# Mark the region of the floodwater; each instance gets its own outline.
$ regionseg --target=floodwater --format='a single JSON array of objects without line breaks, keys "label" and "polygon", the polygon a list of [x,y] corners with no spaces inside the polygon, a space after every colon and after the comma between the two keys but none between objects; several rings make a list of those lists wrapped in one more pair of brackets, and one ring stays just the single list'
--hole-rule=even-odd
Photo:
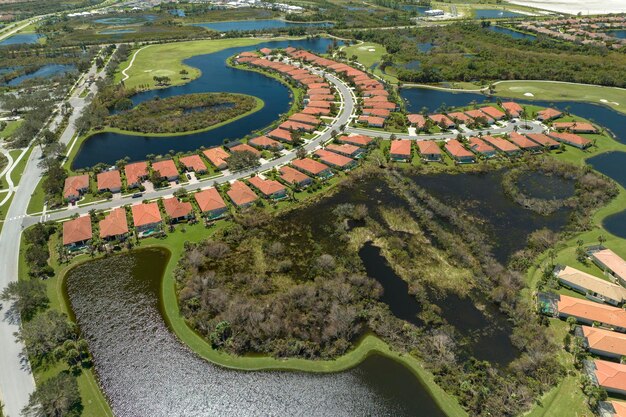
[{"label": "floodwater", "polygon": [[575,193],[575,185],[573,181],[557,176],[547,176],[540,172],[531,172],[523,174],[518,178],[517,185],[522,192],[529,197],[548,200],[557,199],[566,199],[572,197]]},{"label": "floodwater", "polygon": [[444,413],[438,408],[425,389],[408,369],[385,357],[373,355],[352,370],[333,374],[312,374],[297,372],[250,372],[225,369],[203,360],[188,349],[170,332],[161,314],[162,306],[159,299],[161,278],[169,257],[167,250],[146,249],[91,261],[73,268],[68,274],[66,282],[67,292],[75,316],[92,353],[98,378],[116,416],[124,417],[231,416],[384,416],[445,417]]},{"label": "floodwater", "polygon": [[198,23],[193,25],[220,32],[239,31],[251,31],[271,29],[297,28],[304,27],[332,27],[334,24],[327,22],[288,22],[283,20],[273,19],[266,20],[251,20],[235,21],[213,22]]},{"label": "floodwater", "polygon": [[281,48],[292,46],[307,49],[318,53],[326,51],[332,40],[324,37],[291,41],[271,41],[249,46],[230,48],[215,53],[195,56],[184,61],[185,63],[200,70],[202,74],[199,78],[181,86],[144,92],[131,97],[134,105],[156,97],[165,98],[185,94],[209,92],[226,92],[246,94],[262,99],[265,104],[262,109],[239,120],[205,132],[187,135],[175,135],[164,137],[154,137],[113,133],[100,133],[92,136],[83,143],[72,164],[74,169],[94,166],[100,162],[111,164],[127,156],[133,161],[144,160],[147,154],[162,155],[172,150],[184,152],[196,150],[202,146],[209,147],[220,145],[226,140],[235,140],[263,129],[279,119],[280,115],[288,111],[292,97],[289,89],[277,80],[255,72],[232,68],[226,65],[226,59],[240,52],[266,47],[273,48]]}]

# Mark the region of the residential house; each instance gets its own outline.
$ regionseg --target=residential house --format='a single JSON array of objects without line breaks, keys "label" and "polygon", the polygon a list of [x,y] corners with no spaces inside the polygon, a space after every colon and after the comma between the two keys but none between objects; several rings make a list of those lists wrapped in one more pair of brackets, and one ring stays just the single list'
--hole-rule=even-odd
[{"label": "residential house", "polygon": [[131,208],[133,223],[139,238],[145,237],[162,232],[162,219],[157,202],[142,204],[138,204],[131,206]]},{"label": "residential house", "polygon": [[509,140],[521,149],[527,151],[534,153],[541,152],[542,146],[535,142],[525,136],[514,131],[509,134]]},{"label": "residential house", "polygon": [[211,164],[217,168],[215,169],[221,170],[226,169],[228,165],[227,160],[230,155],[229,153],[225,151],[222,147],[215,147],[203,151],[204,155]]},{"label": "residential house", "polygon": [[79,200],[84,193],[88,191],[89,187],[89,177],[88,173],[83,175],[71,176],[65,179],[64,190],[63,194],[64,198],[72,202]]},{"label": "residential house", "polygon": [[626,417],[626,402],[622,401],[610,400],[599,402],[599,417]]},{"label": "residential house", "polygon": [[478,124],[485,125],[489,125],[494,124],[495,120],[481,111],[479,110],[467,110],[469,111],[465,111],[465,114],[470,117]]},{"label": "residential house", "polygon": [[443,114],[433,114],[428,116],[434,123],[435,124],[440,127],[450,129],[454,128],[456,126],[455,122]]},{"label": "residential house", "polygon": [[278,151],[283,149],[284,147],[280,142],[276,141],[265,136],[259,136],[248,141],[248,144],[258,149],[266,149],[274,151]]},{"label": "residential house", "polygon": [[424,161],[429,162],[441,162],[443,157],[441,150],[436,142],[430,140],[428,141],[417,141],[418,151]]},{"label": "residential house", "polygon": [[371,127],[377,127],[381,128],[384,127],[385,119],[381,117],[372,116],[360,115],[357,122],[365,124]]},{"label": "residential house", "polygon": [[393,161],[397,161],[410,162],[411,158],[411,140],[391,140],[390,155],[390,159]]},{"label": "residential house", "polygon": [[173,160],[169,159],[151,163],[153,171],[158,172],[160,177],[164,178],[168,181],[175,181],[179,178],[179,174],[177,169]]},{"label": "residential house", "polygon": [[187,202],[182,202],[176,197],[171,197],[163,200],[163,204],[165,211],[168,216],[171,223],[178,223],[178,222],[191,219],[193,216],[193,209],[191,203]]},{"label": "residential house", "polygon": [[576,330],[576,336],[583,338],[583,344],[590,353],[600,356],[619,360],[622,357],[626,356],[626,335],[608,330],[587,326],[579,326]]},{"label": "residential house", "polygon": [[562,112],[552,108],[547,108],[543,110],[542,110],[537,113],[537,120],[542,121],[550,121],[561,117],[562,116]]},{"label": "residential house", "polygon": [[559,142],[564,143],[577,148],[581,149],[585,149],[591,146],[592,142],[588,139],[572,133],[552,131],[548,133],[548,136]]},{"label": "residential house", "polygon": [[364,148],[368,147],[372,144],[374,140],[370,137],[365,135],[355,135],[347,136],[349,135],[344,135],[337,138],[337,142],[341,143],[345,143],[358,146]]},{"label": "residential house", "polygon": [[519,118],[523,112],[524,111],[522,107],[518,104],[514,102],[503,102],[502,101],[501,106],[505,111],[507,113],[513,118]]},{"label": "residential house", "polygon": [[320,158],[321,162],[337,169],[344,170],[348,170],[352,168],[356,165],[356,161],[353,159],[330,151],[325,149],[318,149],[314,154]]},{"label": "residential house", "polygon": [[460,164],[467,163],[475,163],[475,155],[470,151],[463,146],[458,140],[454,139],[450,139],[445,145],[444,147],[447,152],[455,161],[455,162]]},{"label": "residential house", "polygon": [[506,118],[506,114],[503,112],[491,106],[484,106],[486,107],[481,107],[479,110],[484,113],[490,118],[494,119],[496,121],[502,120]]},{"label": "residential house", "polygon": [[626,364],[623,364],[596,359],[594,360],[586,360],[584,363],[584,368],[587,373],[595,384],[604,389],[611,394],[626,395]]},{"label": "residential house", "polygon": [[364,149],[354,145],[348,144],[328,144],[325,149],[351,158],[360,158],[364,151]]},{"label": "residential house", "polygon": [[553,123],[552,127],[557,130],[565,130],[574,133],[584,133],[593,134],[597,133],[597,130],[592,124],[584,122],[579,122],[573,121],[575,122],[557,122]]},{"label": "residential house", "polygon": [[92,234],[91,217],[87,215],[63,222],[63,245],[71,251],[82,249],[89,243],[92,238]]},{"label": "residential house", "polygon": [[247,207],[251,206],[254,202],[258,200],[257,194],[245,184],[238,180],[237,180],[232,183],[230,188],[227,192],[227,194],[233,203],[238,207]]},{"label": "residential house", "polygon": [[288,184],[292,184],[299,187],[305,187],[312,183],[312,179],[308,176],[301,172],[289,166],[284,166],[280,168],[280,178]]},{"label": "residential house", "polygon": [[118,207],[109,212],[99,224],[100,234],[100,238],[106,240],[123,239],[127,236],[129,231],[126,210],[124,207]]},{"label": "residential house", "polygon": [[194,194],[194,198],[202,214],[206,215],[210,219],[220,218],[228,209],[226,204],[216,188],[210,188]]},{"label": "residential house", "polygon": [[475,120],[469,116],[462,112],[452,112],[447,115],[450,119],[451,119],[457,124],[470,124]]},{"label": "residential house", "polygon": [[426,119],[423,115],[419,114],[410,114],[406,116],[408,120],[411,125],[419,130],[421,130],[425,128],[426,124]]},{"label": "residential house", "polygon": [[591,301],[564,295],[558,295],[557,308],[558,316],[562,318],[572,317],[576,318],[578,322],[589,325],[594,325],[595,321],[603,326],[610,328],[622,333],[626,332],[626,312],[624,309],[606,305]]},{"label": "residential house", "polygon": [[289,143],[293,142],[293,140],[292,135],[290,131],[279,128],[278,128],[271,131],[267,134],[268,137],[280,141]]},{"label": "residential house", "polygon": [[322,178],[327,178],[333,176],[331,168],[326,165],[322,163],[309,158],[304,158],[302,159],[296,159],[292,161],[292,165],[297,169],[311,175]]},{"label": "residential house", "polygon": [[470,149],[474,152],[482,155],[489,158],[496,156],[496,149],[481,139],[477,137],[470,137],[469,139]]},{"label": "residential house", "polygon": [[499,151],[509,156],[513,156],[520,153],[520,148],[512,143],[500,137],[497,137],[486,135],[481,138],[488,143],[493,146]]},{"label": "residential house", "polygon": [[550,150],[553,149],[558,149],[560,146],[558,142],[546,135],[541,133],[535,134],[527,134],[526,136],[530,139],[546,148]]},{"label": "residential house", "polygon": [[277,199],[281,199],[287,196],[286,189],[282,184],[275,180],[262,179],[258,176],[254,176],[248,179],[248,181],[252,186],[262,193],[264,197],[276,200]]},{"label": "residential house", "polygon": [[120,173],[118,170],[110,170],[97,174],[97,182],[98,192],[104,192],[108,191],[112,193],[117,193],[121,191],[121,187],[122,185]]},{"label": "residential house", "polygon": [[148,166],[146,162],[142,161],[128,164],[124,167],[126,177],[127,187],[132,188],[139,187],[144,180],[148,177]]},{"label": "residential house", "polygon": [[236,145],[229,148],[230,151],[234,153],[235,152],[249,152],[258,157],[262,156],[261,155],[261,152],[256,149],[248,144],[244,143],[241,143]]},{"label": "residential house", "polygon": [[288,120],[299,123],[309,124],[315,127],[319,125],[320,123],[320,119],[314,116],[306,114],[300,113],[296,113],[289,117]]},{"label": "residential house", "polygon": [[587,250],[587,253],[595,264],[598,266],[608,275],[619,282],[622,286],[626,286],[626,261],[610,249],[608,249],[601,247],[592,247]]},{"label": "residential house", "polygon": [[199,174],[207,173],[207,167],[201,157],[196,154],[187,156],[181,157],[179,159],[179,163],[183,165],[187,171],[192,171]]},{"label": "residential house", "polygon": [[554,274],[561,284],[584,295],[590,300],[602,303],[602,302],[616,306],[623,304],[626,300],[626,288],[606,280],[594,276],[569,266],[556,266]]}]

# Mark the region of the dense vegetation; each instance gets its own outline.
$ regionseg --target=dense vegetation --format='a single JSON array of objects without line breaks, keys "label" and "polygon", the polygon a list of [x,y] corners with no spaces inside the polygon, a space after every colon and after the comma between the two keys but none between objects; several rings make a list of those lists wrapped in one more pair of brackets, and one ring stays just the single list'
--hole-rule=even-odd
[{"label": "dense vegetation", "polygon": [[[401,81],[431,83],[446,81],[473,81],[541,79],[624,87],[626,80],[623,75],[626,70],[626,55],[603,47],[578,45],[559,41],[540,36],[536,41],[514,39],[509,36],[488,31],[477,22],[463,22],[449,25],[430,27],[426,29],[414,29],[379,31],[354,31],[353,36],[361,40],[380,43],[386,47],[388,54],[381,63],[382,69],[390,67]],[[417,44],[433,43],[434,48],[425,54],[418,51]],[[419,69],[409,69],[404,67],[405,62],[420,61]]]},{"label": "dense vegetation", "polygon": [[120,129],[145,133],[172,133],[197,130],[207,128],[213,125],[229,120],[253,110],[257,103],[254,97],[244,95],[227,93],[197,93],[147,101],[130,110],[119,113],[108,118],[107,123],[111,126]]},{"label": "dense vegetation", "polygon": [[102,2],[104,0],[48,0],[44,1],[34,0],[18,0],[16,1],[6,1],[0,2],[0,15],[9,14],[14,15],[17,20],[23,19],[30,16],[39,15],[85,7],[92,7]]}]

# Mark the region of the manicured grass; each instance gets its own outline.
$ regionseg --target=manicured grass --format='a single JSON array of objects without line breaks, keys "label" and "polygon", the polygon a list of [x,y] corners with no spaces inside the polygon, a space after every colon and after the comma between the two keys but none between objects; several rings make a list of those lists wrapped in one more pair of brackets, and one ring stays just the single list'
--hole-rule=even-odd
[{"label": "manicured grass", "polygon": [[[345,48],[344,49],[348,58],[356,55],[358,62],[362,64],[365,68],[369,70],[371,66],[377,63],[380,63],[383,55],[387,53],[386,49],[383,45],[375,43],[368,42],[350,46]],[[382,72],[377,65],[373,73],[394,84],[398,82],[397,78]]]},{"label": "manicured grass", "polygon": [[[14,184],[17,185],[26,166],[28,160],[33,149],[32,146],[24,155],[17,165],[13,169],[11,173],[11,178]],[[11,151],[11,155],[15,161],[19,156],[22,152],[22,150],[17,150],[15,151]]]},{"label": "manicured grass", "polygon": [[[496,95],[506,97],[525,99],[548,100],[562,100],[583,101],[598,104],[604,104],[619,112],[626,113],[626,89],[570,83],[559,83],[547,81],[501,81],[496,84]],[[524,96],[525,93],[532,93],[533,97]],[[607,102],[600,101],[605,99]]]},{"label": "manicured grass", "polygon": [[23,122],[23,120],[18,120],[14,121],[9,121],[7,122],[7,126],[1,131],[0,132],[0,139],[3,139],[11,136],[15,131]]},{"label": "manicured grass", "polygon": [[[153,76],[168,76],[171,80],[171,85],[180,85],[188,82],[200,76],[200,70],[186,65],[182,61],[193,56],[212,53],[228,48],[242,46],[250,46],[268,41],[266,39],[237,38],[233,39],[204,40],[153,45],[145,47],[137,53],[132,67],[126,72],[130,77],[124,82],[127,87],[132,88],[145,85],[155,88]],[[136,52],[132,52],[127,62],[122,63],[116,76],[116,82],[122,81],[123,76],[120,72],[127,68]],[[179,72],[184,68],[189,72],[184,80]]]},{"label": "manicured grass", "polygon": [[45,194],[42,188],[41,183],[42,180],[40,180],[33,193],[29,202],[27,209],[27,214],[31,214],[42,212],[45,200]]}]

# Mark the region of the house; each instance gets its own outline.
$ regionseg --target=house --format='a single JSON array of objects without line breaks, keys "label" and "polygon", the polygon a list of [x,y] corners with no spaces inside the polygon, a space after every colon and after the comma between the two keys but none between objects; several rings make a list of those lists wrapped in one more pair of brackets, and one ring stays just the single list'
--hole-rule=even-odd
[{"label": "house", "polygon": [[626,356],[626,335],[608,330],[587,326],[580,326],[576,328],[576,336],[583,338],[583,344],[588,351],[595,355],[606,357],[619,360],[621,357]]},{"label": "house", "polygon": [[[309,124],[296,122],[295,121],[287,120],[279,125],[279,129],[282,129],[290,132],[295,131],[305,132],[310,133],[315,131],[315,127]],[[270,134],[271,136],[271,131]]]},{"label": "house", "polygon": [[268,149],[274,151],[278,151],[283,149],[284,147],[280,142],[276,141],[265,136],[259,136],[248,141],[248,144],[258,149]]},{"label": "house", "polygon": [[407,118],[410,124],[420,130],[425,128],[426,124],[426,119],[423,115],[419,114],[408,114]]},{"label": "house", "polygon": [[595,264],[602,269],[605,273],[618,281],[621,285],[626,286],[626,261],[610,249],[608,249],[601,247],[588,248],[587,253]]},{"label": "house", "polygon": [[514,131],[509,134],[509,140],[521,149],[525,151],[533,152],[534,153],[541,152],[542,146],[531,140],[525,136]]},{"label": "house", "polygon": [[209,162],[219,170],[227,169],[227,160],[230,155],[229,153],[225,151],[222,147],[215,147],[203,151],[204,156],[208,159]]},{"label": "house", "polygon": [[249,152],[256,156],[256,157],[260,157],[261,153],[256,149],[248,144],[244,143],[241,143],[236,145],[229,148],[230,152]]},{"label": "house", "polygon": [[312,183],[312,179],[303,173],[289,166],[284,166],[280,168],[280,178],[288,184],[292,184],[299,187],[304,187]]},{"label": "house", "polygon": [[488,144],[480,138],[474,137],[469,138],[470,149],[474,152],[482,155],[488,158],[494,157],[496,154],[495,148]]},{"label": "house", "polygon": [[587,373],[594,383],[600,387],[605,389],[608,393],[622,395],[626,395],[626,365],[597,359],[593,360],[588,360],[584,361],[584,368]]},{"label": "house", "polygon": [[132,188],[140,186],[142,181],[144,181],[148,176],[148,167],[147,163],[142,161],[143,162],[139,162],[128,164],[124,167],[126,177],[127,187]]},{"label": "house", "polygon": [[279,128],[278,128],[269,132],[267,135],[270,138],[289,143],[293,142],[293,139],[290,131]]},{"label": "house", "polygon": [[384,127],[385,119],[381,117],[372,116],[360,115],[358,121],[360,123],[366,124],[371,127],[380,127],[380,128]]},{"label": "house", "polygon": [[193,154],[194,155],[185,156],[179,158],[179,163],[183,165],[187,171],[192,171],[199,174],[205,173],[207,172],[207,168],[205,164],[199,155]]},{"label": "house", "polygon": [[257,176],[252,176],[248,181],[250,184],[264,195],[264,197],[274,199],[281,199],[286,197],[286,190],[284,186],[277,181],[273,180],[262,179]]},{"label": "house", "polygon": [[442,162],[442,154],[441,150],[438,145],[435,141],[419,141],[415,143],[417,143],[418,151],[424,161],[429,162]]},{"label": "house", "polygon": [[183,202],[179,201],[177,197],[172,197],[163,200],[163,204],[165,211],[169,218],[171,223],[176,223],[180,221],[187,220],[193,217],[193,209],[191,203],[187,202]]},{"label": "house", "polygon": [[464,112],[465,114],[473,119],[475,123],[482,125],[489,125],[494,124],[495,120],[479,110],[469,110]]},{"label": "house", "polygon": [[348,170],[356,165],[356,161],[353,159],[330,151],[325,149],[318,149],[314,154],[325,164],[340,170]]},{"label": "house", "polygon": [[411,140],[391,140],[390,155],[390,159],[393,161],[398,161],[409,162],[411,159]]},{"label": "house", "polygon": [[131,206],[131,209],[134,227],[135,227],[139,238],[145,237],[162,232],[162,220],[159,208],[157,202],[142,204],[138,204]]},{"label": "house", "polygon": [[626,288],[606,280],[594,276],[569,266],[557,266],[553,272],[561,284],[573,290],[585,295],[590,300],[602,303],[602,302],[616,306],[623,304],[626,299]]},{"label": "house", "polygon": [[357,146],[349,144],[328,144],[325,149],[351,158],[358,158],[363,155],[364,150]]},{"label": "house", "polygon": [[228,209],[226,204],[216,188],[210,188],[194,194],[194,198],[202,214],[204,214],[210,219],[214,219],[222,216]]},{"label": "house", "polygon": [[428,116],[430,120],[431,120],[438,126],[444,128],[450,129],[455,127],[456,126],[455,122],[443,114],[434,114]]},{"label": "house", "polygon": [[160,177],[168,180],[166,181],[175,181],[179,178],[179,174],[173,160],[169,159],[152,163],[152,168],[154,172],[158,172]]},{"label": "house", "polygon": [[268,48],[261,48],[259,51],[264,55],[268,55],[272,53],[272,50]]},{"label": "house", "polygon": [[626,402],[613,400],[605,401],[600,402],[598,407],[599,411],[599,417],[626,417]]},{"label": "house", "polygon": [[258,200],[257,194],[245,184],[238,180],[237,180],[232,183],[230,188],[227,192],[227,194],[233,203],[238,207],[248,207]]},{"label": "house", "polygon": [[364,135],[352,135],[350,136],[344,135],[337,138],[337,142],[341,143],[345,143],[362,147],[367,147],[374,142],[371,137]]},{"label": "house", "polygon": [[564,143],[577,148],[581,149],[585,149],[591,146],[592,142],[588,139],[572,133],[563,132],[561,133],[552,131],[548,133],[548,136],[559,142]]},{"label": "house", "polygon": [[81,249],[87,245],[92,238],[92,233],[91,218],[88,214],[87,215],[63,222],[63,245],[71,251]]},{"label": "house", "polygon": [[330,116],[331,112],[329,108],[311,107],[306,107],[300,112],[304,114],[305,114],[321,116]]},{"label": "house", "polygon": [[332,103],[331,103],[327,101],[310,101],[307,103],[307,107],[321,108],[326,109],[330,109]]},{"label": "house", "polygon": [[362,110],[362,114],[364,115],[377,117],[381,117],[385,119],[389,117],[391,113],[390,111],[386,109],[366,108]]},{"label": "house", "polygon": [[116,193],[121,191],[121,178],[119,170],[110,170],[97,174],[97,182],[98,192],[103,192],[108,191],[112,193]]},{"label": "house", "polygon": [[126,237],[129,231],[128,226],[126,211],[122,206],[114,209],[99,222],[100,238],[105,240],[122,239]]},{"label": "house", "polygon": [[555,109],[549,108],[547,108],[537,113],[537,120],[542,121],[550,121],[558,118],[562,116],[562,112],[559,111]]},{"label": "house", "polygon": [[622,333],[626,332],[626,312],[624,309],[610,306],[583,299],[562,295],[558,295],[557,308],[558,316],[562,318],[572,317],[576,318],[578,322],[589,325],[593,325],[595,321],[601,324],[601,325]]},{"label": "house", "polygon": [[453,120],[456,124],[469,124],[473,122],[475,120],[469,116],[464,113],[460,112],[450,112],[452,113],[448,113],[448,117]]},{"label": "house", "polygon": [[77,201],[89,188],[89,177],[88,173],[83,175],[71,176],[65,179],[64,188],[64,193],[63,191],[64,198],[72,202]]},{"label": "house", "polygon": [[560,144],[553,139],[546,135],[541,133],[536,133],[538,134],[527,134],[526,136],[530,139],[546,148],[550,150],[553,149],[558,149]]},{"label": "house", "polygon": [[514,102],[503,102],[502,101],[501,106],[510,117],[515,118],[519,118],[523,112],[524,111],[522,107],[518,104]]},{"label": "house", "polygon": [[331,168],[324,164],[309,158],[305,158],[301,159],[297,159],[292,161],[292,165],[297,169],[311,175],[322,178],[327,178],[333,175]]},{"label": "house", "polygon": [[499,151],[509,156],[513,156],[519,154],[521,150],[517,146],[510,142],[500,137],[496,137],[488,135],[484,135],[482,139],[488,143],[493,146]]},{"label": "house", "polygon": [[557,122],[553,123],[552,127],[557,130],[565,130],[574,133],[586,133],[593,134],[597,133],[597,130],[592,124],[584,122],[577,122]]},{"label": "house", "polygon": [[475,157],[473,153],[465,148],[459,141],[455,139],[451,139],[446,143],[444,147],[448,154],[454,159],[456,163],[475,163]]},{"label": "house", "polygon": [[296,113],[294,114],[288,118],[288,120],[300,123],[309,124],[316,127],[320,124],[320,120],[316,117],[314,116],[301,113]]},{"label": "house", "polygon": [[502,120],[502,119],[506,118],[506,114],[503,112],[491,106],[484,106],[486,107],[481,107],[479,110],[485,114],[490,118],[494,119],[496,121]]}]

